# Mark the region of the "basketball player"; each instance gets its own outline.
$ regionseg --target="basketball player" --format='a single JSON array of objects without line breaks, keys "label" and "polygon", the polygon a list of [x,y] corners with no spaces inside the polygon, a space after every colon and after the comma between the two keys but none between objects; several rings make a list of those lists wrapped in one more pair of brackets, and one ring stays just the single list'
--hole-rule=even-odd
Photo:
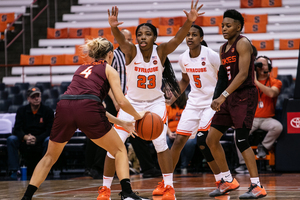
[{"label": "basketball player", "polygon": [[[118,27],[123,22],[118,22],[118,9],[116,6],[112,8],[112,12],[108,11],[108,20],[113,34],[125,55],[127,79],[127,98],[137,110],[146,110],[157,114],[166,122],[166,108],[164,95],[161,89],[163,77],[166,80],[165,85],[171,86],[171,90],[175,92],[180,93],[178,85],[171,66],[167,59],[167,55],[174,51],[183,40],[188,32],[192,24],[200,14],[198,12],[202,6],[197,7],[198,1],[194,4],[192,0],[191,7],[191,12],[185,12],[187,19],[183,26],[171,40],[158,46],[154,44],[157,37],[157,29],[151,24],[147,23],[139,25],[136,30],[136,37],[138,44],[135,45],[125,40],[124,36],[120,31]],[[173,188],[173,171],[172,158],[166,142],[166,136],[167,126],[164,124],[164,129],[160,136],[153,141],[157,154],[158,160],[163,176],[164,181],[166,185],[162,199],[175,199],[175,192]],[[104,168],[103,185],[109,189],[115,172],[114,165],[114,157],[108,153]],[[119,126],[115,126],[123,143],[129,135],[126,131]],[[117,118],[130,120],[132,117],[128,115],[121,109]]]},{"label": "basketball player", "polygon": [[[179,57],[179,64],[182,70],[182,79],[178,82],[182,93],[190,83],[191,89],[186,106],[181,116],[176,132],[176,137],[171,150],[173,162],[173,170],[174,170],[180,157],[180,153],[191,135],[194,138],[197,132],[197,144],[208,163],[215,176],[217,182],[221,182],[221,173],[209,149],[206,144],[206,139],[212,118],[215,113],[210,106],[212,101],[214,91],[217,81],[217,75],[220,64],[219,54],[202,44],[205,43],[203,39],[204,35],[202,28],[197,25],[192,25],[186,37],[186,42],[189,48]],[[153,193],[156,195],[161,195],[162,184],[160,184]],[[173,95],[168,104],[172,104],[176,99]]]},{"label": "basketball player", "polygon": [[212,101],[211,106],[213,110],[217,111],[212,120],[212,124],[206,141],[216,162],[220,169],[223,177],[217,189],[209,194],[212,197],[219,196],[238,188],[239,184],[236,179],[233,179],[228,167],[223,149],[219,141],[223,134],[229,127],[234,126],[236,130],[236,135],[237,145],[244,158],[250,174],[251,183],[249,191],[239,197],[241,199],[250,199],[263,197],[267,195],[266,191],[260,183],[255,159],[253,151],[250,146],[248,140],[248,136],[252,125],[257,103],[257,90],[254,83],[254,59],[253,50],[251,44],[248,39],[240,34],[244,24],[244,20],[241,14],[235,10],[226,10],[223,16],[222,29],[223,37],[228,40],[225,44],[220,47],[220,57],[222,62],[222,66],[225,70],[227,75],[227,88],[222,92],[218,86],[215,90],[220,96]]},{"label": "basketball player", "polygon": [[103,38],[97,38],[87,42],[86,46],[89,56],[95,60],[94,62],[82,65],[78,68],[73,77],[73,80],[57,105],[56,113],[51,133],[47,152],[38,164],[35,169],[32,177],[22,200],[30,200],[37,189],[46,178],[51,168],[59,157],[65,145],[70,139],[78,127],[81,130],[96,144],[102,147],[112,154],[117,159],[116,168],[122,189],[121,196],[122,199],[131,199],[137,200],[142,199],[132,191],[129,178],[129,169],[126,149],[115,130],[111,126],[110,122],[118,124],[122,126],[132,134],[134,130],[133,124],[114,117],[105,111],[102,102],[111,87],[111,88],[118,103],[122,109],[132,115],[136,120],[142,117],[132,106],[123,94],[120,85],[120,80],[118,74],[108,63],[111,63],[113,58],[113,45],[107,40]]}]

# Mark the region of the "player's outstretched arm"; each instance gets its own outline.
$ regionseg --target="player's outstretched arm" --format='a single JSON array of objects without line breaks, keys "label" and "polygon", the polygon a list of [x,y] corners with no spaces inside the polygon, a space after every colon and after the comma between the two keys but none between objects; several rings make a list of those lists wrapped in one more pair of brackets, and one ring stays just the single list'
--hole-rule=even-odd
[{"label": "player's outstretched arm", "polygon": [[117,6],[113,6],[111,12],[108,8],[108,21],[111,27],[112,32],[123,53],[128,54],[129,54],[136,49],[133,43],[128,42],[125,38],[125,37],[119,29],[118,26],[124,23],[118,21],[118,16],[119,10]]},{"label": "player's outstretched arm", "polygon": [[125,97],[122,91],[120,84],[120,79],[118,74],[116,70],[109,65],[107,63],[106,68],[106,75],[110,84],[112,92],[118,104],[122,110],[123,110],[134,117],[135,120],[141,119],[142,117],[133,107],[130,103]]},{"label": "player's outstretched arm", "polygon": [[198,13],[201,8],[202,8],[203,4],[201,4],[198,8],[198,1],[200,0],[197,0],[195,4],[194,4],[193,0],[191,2],[191,9],[189,13],[188,12],[184,10],[183,12],[186,14],[187,19],[184,24],[179,30],[174,37],[170,41],[166,43],[163,43],[157,48],[161,47],[164,54],[162,54],[166,56],[171,53],[177,48],[179,44],[181,44],[184,39],[186,36],[192,24],[197,18],[199,16],[204,14],[204,12],[200,13]]}]

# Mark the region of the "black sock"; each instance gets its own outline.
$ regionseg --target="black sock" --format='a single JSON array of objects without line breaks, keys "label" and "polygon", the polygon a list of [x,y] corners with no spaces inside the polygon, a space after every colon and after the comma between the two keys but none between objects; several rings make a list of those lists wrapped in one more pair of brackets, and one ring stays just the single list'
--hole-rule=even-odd
[{"label": "black sock", "polygon": [[120,182],[122,189],[122,191],[128,193],[128,194],[132,193],[132,187],[131,189],[130,179],[122,179]]},{"label": "black sock", "polygon": [[26,191],[24,195],[24,197],[29,197],[27,198],[31,199],[33,195],[36,191],[38,188],[36,186],[32,185],[29,184]]}]

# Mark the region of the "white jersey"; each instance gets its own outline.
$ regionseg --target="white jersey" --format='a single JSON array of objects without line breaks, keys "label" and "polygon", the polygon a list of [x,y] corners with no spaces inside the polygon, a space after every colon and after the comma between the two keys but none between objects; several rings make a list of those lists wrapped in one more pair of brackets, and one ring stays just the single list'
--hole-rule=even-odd
[{"label": "white jersey", "polygon": [[220,63],[220,58],[218,54],[214,51],[202,45],[201,47],[201,51],[199,56],[195,58],[191,58],[189,54],[189,49],[179,56],[179,64],[183,73],[186,73],[189,77],[190,82],[191,90],[188,96],[187,104],[200,108],[210,107],[214,91],[217,81],[217,74],[219,69]]},{"label": "white jersey", "polygon": [[163,92],[161,91],[162,81],[163,66],[162,65],[159,57],[156,50],[157,46],[153,44],[153,49],[151,57],[149,62],[147,63],[144,61],[143,56],[139,48],[139,44],[136,45],[137,53],[135,57],[130,64],[126,66],[127,80],[126,84],[127,84],[127,95],[131,99],[141,101],[150,101],[158,98],[163,96]]}]

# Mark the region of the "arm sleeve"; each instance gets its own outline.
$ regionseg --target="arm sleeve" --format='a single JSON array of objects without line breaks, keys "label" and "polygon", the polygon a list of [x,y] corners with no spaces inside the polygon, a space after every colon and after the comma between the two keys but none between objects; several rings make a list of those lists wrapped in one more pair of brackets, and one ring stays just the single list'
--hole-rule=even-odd
[{"label": "arm sleeve", "polygon": [[214,99],[218,98],[227,87],[228,80],[226,71],[224,67],[224,66],[221,65],[219,68],[218,76],[218,80],[216,85],[214,93],[213,98]]},{"label": "arm sleeve", "polygon": [[52,110],[52,109],[45,108],[45,113],[43,119],[44,117],[45,128],[45,132],[44,132],[41,134],[36,136],[37,143],[38,142],[43,142],[46,138],[46,137],[50,136],[52,126],[54,118],[54,114]]}]

